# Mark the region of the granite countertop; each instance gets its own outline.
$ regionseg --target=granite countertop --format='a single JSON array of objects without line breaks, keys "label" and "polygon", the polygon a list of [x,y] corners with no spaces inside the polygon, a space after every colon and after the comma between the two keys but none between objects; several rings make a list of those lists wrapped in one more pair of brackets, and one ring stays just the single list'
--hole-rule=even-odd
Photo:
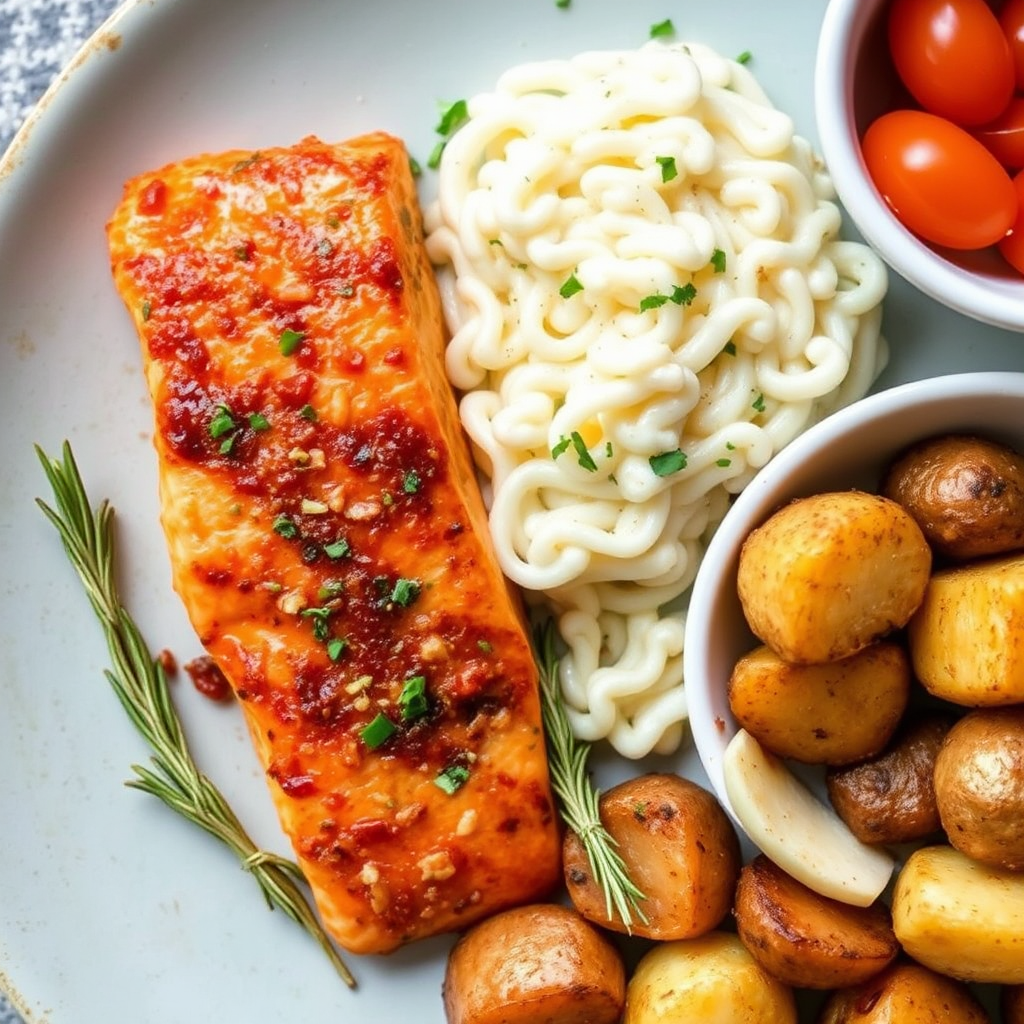
[{"label": "granite countertop", "polygon": [[[117,6],[117,0],[0,0],[0,153],[6,149],[17,130],[51,82],[93,32]],[[0,991],[0,1024],[21,1024],[21,1018]],[[11,925],[0,913],[0,951],[3,947],[2,932]],[[0,958],[0,978],[7,974]],[[11,978],[10,982],[17,986],[17,978]]]}]

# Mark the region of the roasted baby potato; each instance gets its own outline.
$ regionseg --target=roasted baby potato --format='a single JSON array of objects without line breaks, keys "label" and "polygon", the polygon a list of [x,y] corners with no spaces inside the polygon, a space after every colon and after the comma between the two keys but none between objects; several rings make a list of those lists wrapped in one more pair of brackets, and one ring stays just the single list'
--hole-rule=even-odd
[{"label": "roasted baby potato", "polygon": [[754,634],[784,660],[801,664],[833,661],[852,655],[907,622],[922,600],[931,567],[932,553],[918,525],[901,506],[883,497],[858,491],[824,493],[796,500],[780,509],[747,537],[740,552],[737,587],[744,613]]},{"label": "roasted baby potato", "polygon": [[934,781],[937,806],[942,825],[952,845],[969,856],[989,865],[1024,872],[1024,706],[974,710],[962,718],[951,729],[936,758]]},{"label": "roasted baby potato", "polygon": [[887,967],[900,952],[888,910],[882,902],[859,908],[820,895],[790,876],[762,854],[742,869],[737,887],[734,910],[739,937],[753,957],[772,976],[796,988],[829,989],[857,984]]},{"label": "roasted baby potato", "polygon": [[1006,553],[1024,547],[1024,458],[1008,446],[978,437],[963,435],[948,435],[928,439],[914,446],[894,463],[884,481],[882,493],[904,507],[917,522],[934,550],[947,558],[962,561]]},{"label": "roasted baby potato", "polygon": [[817,1019],[817,1024],[989,1024],[990,1018],[965,984],[913,963],[898,963],[856,987],[839,990],[831,995]]},{"label": "roasted baby potato", "polygon": [[806,763],[840,765],[868,758],[885,747],[902,717],[908,700],[911,676],[909,659],[901,645],[880,641],[841,661],[810,665],[795,665],[783,660],[765,645],[739,659],[727,684],[729,704],[736,721],[769,750],[779,756]]},{"label": "roasted baby potato", "polygon": [[950,846],[926,846],[911,853],[896,881],[892,906],[894,932],[907,954],[920,963],[940,973],[971,982],[1014,984],[1024,983],[1024,874],[994,868],[973,860]]},{"label": "roasted baby potato", "polygon": [[[631,934],[662,940],[693,937],[714,929],[729,911],[740,864],[739,842],[732,824],[713,795],[692,781],[671,774],[652,774],[631,779],[608,790],[600,799],[600,818],[615,840],[632,879],[646,896],[640,907],[648,921],[633,921]],[[608,919],[605,897],[595,879],[583,844],[575,833],[567,832],[563,847],[563,865],[568,892],[576,909],[587,919],[617,932],[628,931],[618,916]]]},{"label": "roasted baby potato", "polygon": [[608,939],[571,909],[557,905],[531,905],[502,912],[472,927],[460,938],[449,955],[443,986],[445,1012],[448,1024],[614,1024],[619,1021],[625,998],[625,970],[620,955]]},{"label": "roasted baby potato", "polygon": [[657,945],[641,959],[628,985],[623,1024],[796,1024],[797,1016],[792,989],[763,971],[735,934],[715,931],[700,937]]},{"label": "roasted baby potato", "polygon": [[884,752],[859,764],[831,769],[826,773],[827,792],[834,809],[858,839],[867,843],[901,843],[922,839],[942,828],[935,797],[934,774],[936,757],[953,721],[947,717],[931,716],[908,724]]},{"label": "roasted baby potato", "polygon": [[936,571],[930,580],[923,601],[908,625],[909,646],[915,675],[932,695],[965,706],[998,706],[1024,702],[1024,555],[1014,555]]}]

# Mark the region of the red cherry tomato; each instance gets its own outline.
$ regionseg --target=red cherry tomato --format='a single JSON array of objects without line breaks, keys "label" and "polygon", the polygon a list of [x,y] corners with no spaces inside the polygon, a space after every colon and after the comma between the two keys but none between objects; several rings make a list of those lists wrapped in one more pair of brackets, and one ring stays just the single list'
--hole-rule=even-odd
[{"label": "red cherry tomato", "polygon": [[1015,68],[1016,85],[1018,89],[1024,90],[1024,0],[1008,0],[999,15],[999,21],[1011,47]]},{"label": "red cherry tomato", "polygon": [[1016,170],[1024,167],[1024,96],[1015,96],[1001,115],[988,124],[972,130],[971,134],[981,142],[996,158],[1005,167]]},{"label": "red cherry tomato", "polygon": [[913,233],[935,244],[956,249],[979,249],[1000,241],[1013,224],[1019,211],[1017,194],[1009,174],[981,144],[962,129],[944,119],[923,111],[902,110],[886,113],[871,124],[862,141],[863,157],[874,183],[899,220]]},{"label": "red cherry tomato", "polygon": [[1010,45],[996,16],[983,0],[895,0],[890,10],[888,25],[889,47],[897,72],[912,95],[925,109],[962,125],[981,125],[996,118],[1008,104],[1014,89],[1014,63]]},{"label": "red cherry tomato", "polygon": [[1024,171],[1017,174],[1013,181],[1019,204],[1019,214],[1009,233],[999,244],[999,250],[1003,256],[1017,271],[1024,274]]}]

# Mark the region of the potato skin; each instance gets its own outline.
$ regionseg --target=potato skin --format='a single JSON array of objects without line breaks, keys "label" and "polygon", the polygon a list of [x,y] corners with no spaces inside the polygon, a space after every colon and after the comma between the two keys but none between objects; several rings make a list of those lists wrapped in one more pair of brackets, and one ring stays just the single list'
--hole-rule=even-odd
[{"label": "potato skin", "polygon": [[940,973],[969,982],[1010,984],[1024,984],[1024,875],[992,867],[971,859],[951,846],[939,845],[920,848],[909,856],[896,881],[892,900],[893,929],[905,952],[916,961]]},{"label": "potato skin", "polygon": [[649,951],[640,961],[628,986],[623,1024],[767,1024],[797,1024],[797,1015],[794,996],[790,988],[766,973],[750,955],[735,934],[715,931],[700,937],[661,944]]},{"label": "potato skin", "polygon": [[840,661],[811,665],[795,665],[783,660],[765,645],[739,659],[728,682],[728,699],[734,718],[765,747],[778,756],[812,764],[842,765],[867,758],[881,751],[891,738],[906,708],[911,680],[910,660],[901,646],[891,642],[878,642]]},{"label": "potato skin", "polygon": [[837,991],[830,996],[817,1019],[817,1024],[989,1024],[989,1016],[965,984],[913,963],[898,963],[857,986]]},{"label": "potato skin", "polygon": [[855,907],[820,895],[790,876],[762,854],[742,869],[737,887],[734,911],[740,940],[759,964],[772,976],[797,988],[828,989],[858,984],[888,966],[900,952],[887,907],[879,901],[868,907]]},{"label": "potato skin", "polygon": [[836,812],[861,842],[887,844],[919,840],[939,831],[941,826],[935,795],[934,777],[935,763],[940,748],[952,724],[952,720],[944,716],[932,716],[909,724],[881,754],[855,765],[830,769],[826,774],[827,793]]},{"label": "potato skin", "polygon": [[915,675],[930,694],[963,706],[1001,706],[1024,702],[1024,555],[1019,554],[965,564],[933,573],[921,605],[908,624],[907,637]]},{"label": "potato skin", "polygon": [[[733,825],[713,795],[694,782],[672,774],[650,774],[625,781],[602,794],[599,806],[602,821],[616,842],[631,877],[647,898],[640,904],[648,922],[633,921],[631,934],[654,939],[667,940],[693,937],[714,929],[728,913],[740,864],[739,841]],[[609,920],[604,896],[593,877],[591,865],[578,835],[567,831],[563,845],[563,866],[568,893],[576,909],[587,919],[613,931],[626,932],[626,927],[617,916]]]},{"label": "potato skin", "polygon": [[930,573],[932,553],[918,525],[902,507],[884,497],[859,491],[821,493],[790,502],[748,535],[741,549],[737,579],[738,595],[752,633],[786,661],[803,664],[833,661],[852,655],[907,622],[920,603]]},{"label": "potato skin", "polygon": [[451,949],[442,989],[448,1024],[614,1024],[619,1020],[625,1000],[625,972],[621,956],[608,939],[571,909],[557,905],[536,904],[502,912],[470,928]]},{"label": "potato skin", "polygon": [[953,726],[937,755],[934,779],[937,806],[941,822],[953,846],[977,861],[1014,871],[1024,871],[1024,706],[977,710],[966,715]]},{"label": "potato skin", "polygon": [[883,484],[882,493],[902,505],[918,523],[933,549],[946,558],[961,561],[1002,554],[1024,547],[1024,458],[1008,446],[983,438],[967,435],[946,435],[927,439],[912,447],[892,465]]}]

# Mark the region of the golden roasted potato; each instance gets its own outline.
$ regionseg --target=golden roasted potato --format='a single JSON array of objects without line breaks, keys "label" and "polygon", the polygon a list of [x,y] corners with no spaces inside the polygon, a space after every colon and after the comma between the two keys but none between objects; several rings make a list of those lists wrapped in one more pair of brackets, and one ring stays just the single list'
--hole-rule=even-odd
[{"label": "golden roasted potato", "polygon": [[937,806],[942,825],[952,845],[969,856],[990,865],[1024,872],[1024,706],[976,710],[966,715],[952,727],[936,758],[934,781]]},{"label": "golden roasted potato", "polygon": [[874,975],[894,961],[899,951],[888,908],[880,902],[867,907],[856,907],[822,896],[797,881],[762,854],[742,869],[737,887],[734,912],[740,939],[757,962],[772,976],[797,988],[829,989],[854,985]]},{"label": "golden roasted potato", "polygon": [[817,1019],[817,1024],[989,1024],[989,1016],[965,984],[916,964],[907,962],[895,964],[873,978],[855,987],[842,989],[832,994]]},{"label": "golden roasted potato", "polygon": [[[715,928],[729,912],[740,864],[739,842],[734,827],[713,795],[694,782],[671,774],[651,774],[631,779],[608,790],[600,799],[600,819],[615,840],[632,879],[645,895],[641,908],[648,921],[634,921],[629,930],[635,935],[662,940],[694,937]],[[575,833],[567,832],[563,846],[564,874],[570,898],[578,911],[587,919],[617,932],[628,931],[618,916],[608,919],[605,897],[595,879],[583,844]]]},{"label": "golden roasted potato", "polygon": [[848,657],[907,622],[922,600],[931,567],[931,551],[918,525],[901,506],[883,497],[858,491],[823,493],[796,500],[778,510],[746,538],[741,550],[737,581],[738,594],[749,625],[756,636],[784,660],[795,663],[820,663]]},{"label": "golden roasted potato", "polygon": [[537,904],[504,911],[472,927],[459,939],[449,955],[443,986],[445,1012],[448,1024],[614,1024],[619,1021],[625,998],[625,973],[622,959],[610,940],[566,906]]},{"label": "golden roasted potato", "polygon": [[931,577],[922,604],[908,625],[909,648],[915,675],[930,693],[945,700],[965,706],[998,706],[1024,702],[1024,555],[1019,554],[938,571]]},{"label": "golden roasted potato", "polygon": [[903,506],[917,522],[934,550],[948,558],[960,561],[1002,554],[1024,547],[1024,458],[1008,446],[986,439],[965,435],[947,435],[927,439],[912,447],[893,464],[884,481],[882,493]]},{"label": "golden roasted potato", "polygon": [[764,645],[739,659],[728,682],[728,700],[736,721],[770,751],[779,756],[806,763],[840,765],[868,758],[884,748],[900,721],[907,704],[911,678],[909,659],[901,646],[891,642],[878,642],[840,661],[798,666],[785,661]]},{"label": "golden roasted potato", "polygon": [[920,963],[936,971],[968,982],[1024,984],[1024,874],[993,868],[970,858],[950,846],[930,846],[913,851],[896,880],[892,906],[894,932],[907,954]]},{"label": "golden roasted potato", "polygon": [[1008,985],[1003,988],[1000,1001],[1003,1024],[1024,1024],[1024,985]]},{"label": "golden roasted potato", "polygon": [[901,843],[922,839],[940,830],[941,826],[935,795],[934,774],[936,757],[952,723],[951,719],[941,716],[932,716],[908,724],[884,752],[859,764],[831,769],[826,773],[827,794],[835,810],[857,838],[866,843]]},{"label": "golden roasted potato", "polygon": [[657,945],[641,959],[628,985],[623,1024],[796,1024],[797,1018],[794,995],[790,988],[768,974],[761,968],[734,934],[717,931],[699,937]]}]

